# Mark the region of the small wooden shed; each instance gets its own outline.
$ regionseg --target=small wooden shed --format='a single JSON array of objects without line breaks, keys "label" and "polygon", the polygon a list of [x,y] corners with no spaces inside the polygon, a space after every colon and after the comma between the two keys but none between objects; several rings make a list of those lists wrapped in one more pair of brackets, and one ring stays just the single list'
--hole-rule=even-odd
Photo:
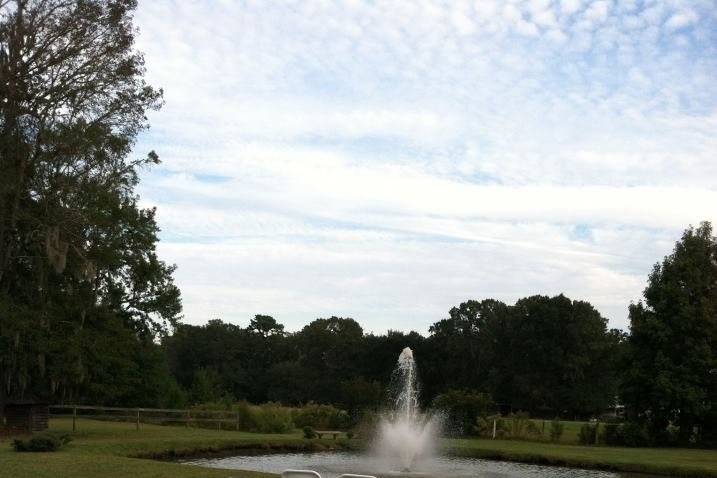
[{"label": "small wooden shed", "polygon": [[6,402],[4,407],[5,425],[7,430],[11,433],[27,433],[45,430],[48,428],[49,410],[49,404],[43,402],[26,400],[22,401]]}]

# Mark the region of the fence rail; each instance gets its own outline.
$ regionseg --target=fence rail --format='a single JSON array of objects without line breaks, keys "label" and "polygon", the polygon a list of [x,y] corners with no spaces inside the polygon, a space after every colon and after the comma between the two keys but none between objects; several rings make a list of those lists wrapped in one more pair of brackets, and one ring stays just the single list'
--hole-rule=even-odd
[{"label": "fence rail", "polygon": [[163,424],[168,423],[184,423],[187,427],[191,425],[198,426],[215,423],[218,430],[225,429],[240,430],[241,419],[239,412],[210,410],[172,409],[138,408],[109,407],[101,406],[72,405],[50,405],[50,418],[72,418],[72,430],[76,431],[78,427],[78,419],[82,418],[89,419],[123,421],[135,423],[135,427],[139,431],[143,423]]}]

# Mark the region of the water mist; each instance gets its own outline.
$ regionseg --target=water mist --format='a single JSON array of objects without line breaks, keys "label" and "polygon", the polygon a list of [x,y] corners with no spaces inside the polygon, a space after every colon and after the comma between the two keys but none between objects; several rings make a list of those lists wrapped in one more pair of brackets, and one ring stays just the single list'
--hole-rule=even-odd
[{"label": "water mist", "polygon": [[376,452],[385,461],[388,468],[406,476],[417,475],[429,465],[429,461],[434,454],[437,430],[437,421],[431,417],[421,413],[418,405],[419,399],[419,390],[417,384],[416,366],[412,350],[406,346],[401,353],[392,377],[392,409],[380,423],[379,435],[376,444]]}]

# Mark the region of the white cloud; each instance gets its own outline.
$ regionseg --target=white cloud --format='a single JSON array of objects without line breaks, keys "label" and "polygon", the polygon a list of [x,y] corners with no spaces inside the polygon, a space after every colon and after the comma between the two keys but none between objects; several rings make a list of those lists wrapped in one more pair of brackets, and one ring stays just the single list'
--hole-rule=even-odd
[{"label": "white cloud", "polygon": [[604,0],[599,0],[601,1],[596,1],[590,4],[584,15],[586,19],[596,22],[602,22],[606,20],[608,16],[609,7],[609,3]]},{"label": "white cloud", "polygon": [[556,17],[552,10],[542,10],[532,15],[532,20],[537,24],[543,27],[557,27],[558,25]]},{"label": "white cloud", "polygon": [[512,23],[517,24],[522,18],[522,14],[516,6],[512,4],[507,4],[503,9],[503,17]]},{"label": "white cloud", "polygon": [[697,22],[699,18],[696,12],[688,9],[674,14],[666,21],[665,26],[668,30],[673,31],[681,29],[693,24]]},{"label": "white cloud", "polygon": [[571,15],[578,11],[581,7],[581,0],[561,0],[560,5],[562,13],[566,15]]},{"label": "white cloud", "polygon": [[391,327],[423,330],[456,303],[469,298],[494,297],[510,301],[532,293],[565,293],[591,301],[618,326],[625,326],[626,304],[638,298],[651,265],[668,252],[686,224],[716,219],[717,86],[713,82],[717,69],[710,2],[695,0],[688,9],[677,2],[536,1],[421,2],[215,2],[155,2],[141,2],[137,18],[150,82],[166,88],[166,107],[151,116],[153,128],[137,146],[137,154],[156,148],[164,162],[158,171],[145,175],[141,190],[144,203],[158,205],[162,257],[177,264],[188,322],[200,322],[216,316],[243,322],[256,313],[273,313],[293,330],[320,315],[352,315],[373,331]]},{"label": "white cloud", "polygon": [[537,26],[533,23],[521,19],[517,22],[516,27],[517,32],[523,35],[528,36],[538,36],[539,32]]},{"label": "white cloud", "polygon": [[557,43],[564,43],[568,39],[567,35],[560,30],[558,29],[550,29],[546,34],[546,38],[553,41]]},{"label": "white cloud", "polygon": [[[426,330],[429,324],[446,314],[445,304],[455,304],[470,297],[493,297],[512,302],[521,296],[535,293],[554,294],[564,292],[574,297],[587,297],[618,325],[623,323],[625,304],[638,295],[649,267],[620,270],[615,264],[647,255],[643,244],[620,244],[624,256],[567,253],[553,248],[544,250],[526,241],[525,246],[508,239],[505,244],[494,241],[432,241],[392,234],[379,235],[337,231],[324,237],[320,234],[303,241],[294,238],[291,242],[261,238],[227,241],[218,244],[176,243],[162,245],[159,252],[169,260],[182,261],[177,277],[187,303],[187,315],[197,321],[219,316],[244,323],[255,313],[266,312],[287,320],[294,330],[315,317],[336,314],[355,317],[371,330],[384,332],[387,327]],[[511,226],[478,222],[475,226],[490,236],[513,235],[543,242],[557,241],[573,248],[581,246],[566,244],[563,231],[553,226],[536,224]],[[611,235],[609,229],[603,243],[602,231],[597,232],[599,243],[592,248],[607,248]],[[649,252],[660,253],[658,248],[651,247]]]},{"label": "white cloud", "polygon": [[475,32],[476,28],[475,25],[471,19],[463,13],[459,11],[453,12],[452,19],[453,23],[460,35],[469,35]]}]

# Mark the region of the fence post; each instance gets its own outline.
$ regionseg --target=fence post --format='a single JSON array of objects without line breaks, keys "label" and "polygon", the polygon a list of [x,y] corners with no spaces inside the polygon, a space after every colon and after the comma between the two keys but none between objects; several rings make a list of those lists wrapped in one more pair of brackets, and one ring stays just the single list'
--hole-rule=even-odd
[{"label": "fence post", "polygon": [[77,431],[76,430],[76,426],[77,408],[75,407],[73,407],[73,411],[72,428],[73,432]]},{"label": "fence post", "polygon": [[188,409],[186,413],[186,417],[185,424],[186,427],[189,427],[189,423],[191,419],[191,411]]},{"label": "fence post", "polygon": [[493,428],[492,438],[495,439],[496,437],[496,431],[497,421],[498,420],[494,419]]},{"label": "fence post", "polygon": [[140,409],[138,408],[136,412],[136,430],[139,431],[140,427]]},{"label": "fence post", "polygon": [[239,431],[240,427],[240,419],[239,412],[236,412],[236,431]]}]

